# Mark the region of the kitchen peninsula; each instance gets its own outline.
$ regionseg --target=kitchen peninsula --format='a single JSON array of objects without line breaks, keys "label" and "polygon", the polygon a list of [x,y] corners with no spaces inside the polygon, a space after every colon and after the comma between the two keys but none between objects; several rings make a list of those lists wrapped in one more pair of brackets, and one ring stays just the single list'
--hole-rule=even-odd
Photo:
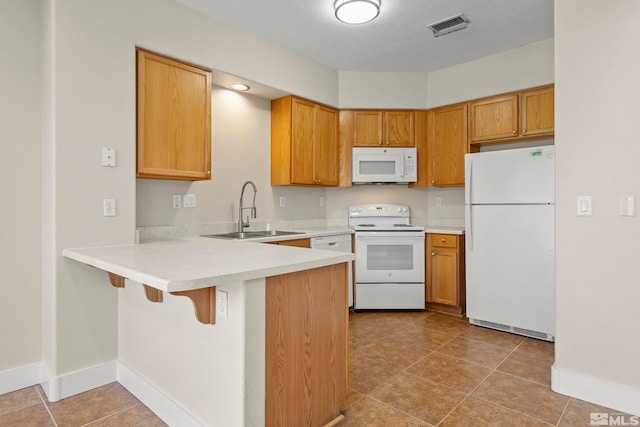
[{"label": "kitchen peninsula", "polygon": [[[63,256],[108,272],[113,286],[118,287],[118,380],[171,425],[325,425],[340,417],[340,405],[347,392],[347,263],[353,259],[352,254],[298,248],[294,247],[196,237],[128,245],[63,250]],[[153,402],[153,394],[159,394],[175,402],[182,414],[173,414]],[[216,309],[216,292],[224,291],[228,307]],[[198,321],[194,318],[189,299],[193,301]],[[75,263],[68,268],[85,268]]]}]

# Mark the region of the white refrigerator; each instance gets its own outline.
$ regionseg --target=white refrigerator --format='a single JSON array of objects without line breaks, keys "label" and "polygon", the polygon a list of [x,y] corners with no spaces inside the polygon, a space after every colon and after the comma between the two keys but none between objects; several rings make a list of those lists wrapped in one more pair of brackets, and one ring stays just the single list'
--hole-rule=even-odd
[{"label": "white refrigerator", "polygon": [[554,146],[534,147],[465,154],[466,281],[467,316],[472,324],[515,333],[536,338],[553,341],[555,336],[555,289],[554,230],[555,191],[554,182]]}]

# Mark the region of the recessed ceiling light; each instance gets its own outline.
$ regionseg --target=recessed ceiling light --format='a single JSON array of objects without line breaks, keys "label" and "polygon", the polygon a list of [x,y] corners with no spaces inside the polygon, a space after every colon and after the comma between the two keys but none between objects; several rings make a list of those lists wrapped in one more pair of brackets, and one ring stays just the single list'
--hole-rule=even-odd
[{"label": "recessed ceiling light", "polygon": [[235,83],[230,85],[231,88],[238,91],[245,91],[249,90],[250,87],[248,85],[240,83]]},{"label": "recessed ceiling light", "polygon": [[335,14],[336,18],[344,23],[353,24],[359,24],[368,22],[376,18],[379,13],[381,0],[335,0],[334,4]]}]

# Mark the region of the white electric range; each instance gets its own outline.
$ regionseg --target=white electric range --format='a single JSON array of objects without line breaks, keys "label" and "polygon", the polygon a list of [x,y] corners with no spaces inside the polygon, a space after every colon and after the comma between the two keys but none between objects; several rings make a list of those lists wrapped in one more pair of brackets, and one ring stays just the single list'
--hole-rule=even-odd
[{"label": "white electric range", "polygon": [[410,224],[410,207],[403,205],[381,204],[349,205],[349,226],[355,230],[355,278],[354,309],[425,309],[425,242],[424,227]]}]

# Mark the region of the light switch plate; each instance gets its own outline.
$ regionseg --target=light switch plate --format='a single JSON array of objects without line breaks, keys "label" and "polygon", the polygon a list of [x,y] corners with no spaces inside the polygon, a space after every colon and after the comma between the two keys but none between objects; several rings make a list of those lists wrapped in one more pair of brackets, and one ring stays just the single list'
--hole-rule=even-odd
[{"label": "light switch plate", "polygon": [[620,196],[620,216],[635,216],[635,196]]},{"label": "light switch plate", "polygon": [[577,216],[592,216],[592,196],[577,196]]}]

